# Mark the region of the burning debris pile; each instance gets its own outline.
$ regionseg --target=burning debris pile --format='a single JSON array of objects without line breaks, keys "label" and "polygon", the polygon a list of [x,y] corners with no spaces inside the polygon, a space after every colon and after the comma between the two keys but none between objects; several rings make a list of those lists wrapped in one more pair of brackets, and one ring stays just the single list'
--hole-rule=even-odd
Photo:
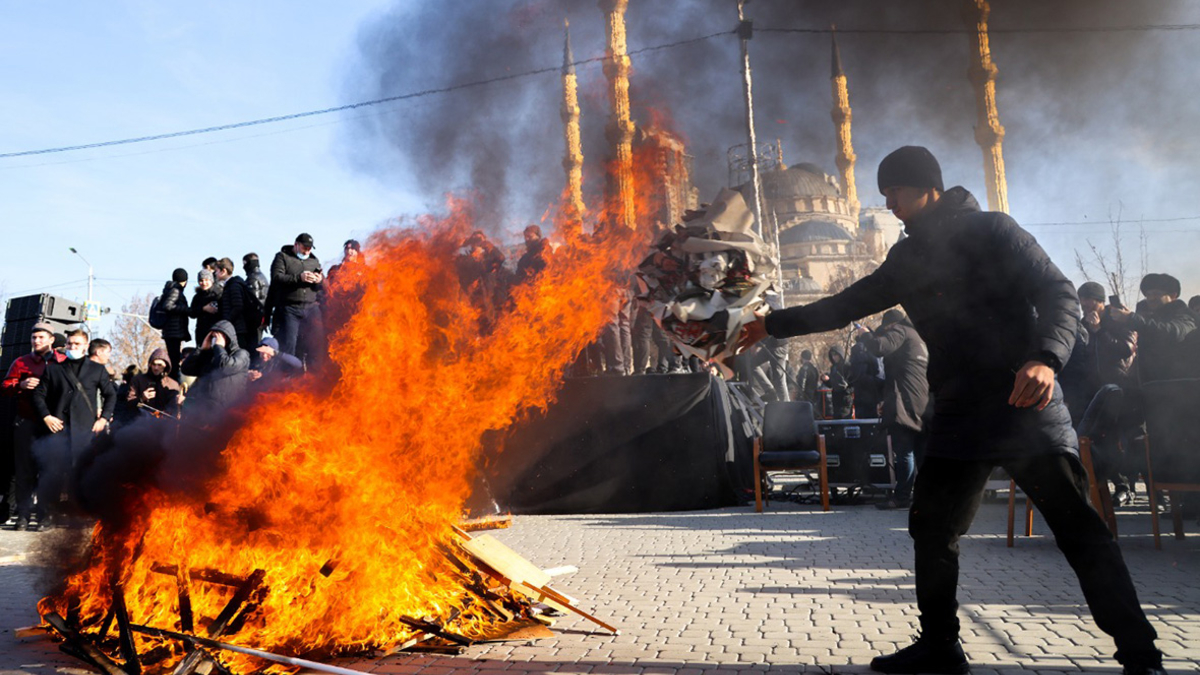
[{"label": "burning debris pile", "polygon": [[[534,602],[569,611],[575,603],[551,588],[542,570],[456,528],[472,485],[483,434],[506,427],[526,410],[546,407],[558,389],[562,372],[609,320],[608,303],[582,300],[616,294],[620,276],[637,263],[639,232],[613,227],[588,236],[560,226],[563,242],[537,277],[513,288],[506,310],[481,332],[480,309],[460,287],[454,262],[457,249],[477,225],[468,203],[452,202],[446,218],[429,217],[375,234],[365,247],[369,260],[365,273],[330,291],[361,294],[361,307],[330,340],[331,380],[260,394],[241,420],[162,439],[157,456],[118,436],[99,464],[112,466],[123,452],[152,485],[110,476],[104,482],[121,486],[119,517],[106,516],[93,533],[86,560],[38,609],[68,639],[67,646],[112,674],[114,657],[125,663],[124,672],[186,670],[217,661],[236,673],[262,670],[265,663],[246,649],[286,655],[285,662],[416,646],[447,649],[507,632],[537,619]],[[213,640],[230,647],[217,656]]]},{"label": "burning debris pile", "polygon": [[752,230],[753,216],[740,193],[725,188],[706,210],[694,213],[685,223],[662,233],[653,244],[654,252],[640,264],[638,274],[639,300],[647,305],[654,318],[684,355],[698,357],[707,362],[719,362],[732,355],[742,327],[764,312],[777,295],[771,284],[776,268],[762,239]]}]

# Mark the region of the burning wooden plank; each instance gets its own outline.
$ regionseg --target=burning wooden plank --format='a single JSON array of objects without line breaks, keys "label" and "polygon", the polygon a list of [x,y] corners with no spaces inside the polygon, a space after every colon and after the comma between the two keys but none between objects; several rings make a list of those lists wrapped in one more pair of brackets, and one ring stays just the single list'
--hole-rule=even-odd
[{"label": "burning wooden plank", "polygon": [[52,611],[43,617],[49,625],[65,639],[64,647],[70,646],[68,652],[91,663],[107,675],[130,675],[88,639],[80,635],[68,625],[61,615]]},{"label": "burning wooden plank", "polygon": [[575,600],[549,587],[550,575],[488,534],[460,541],[460,546],[476,560],[484,571],[500,580],[515,591],[560,610],[577,614],[615,634],[619,634],[619,630],[575,606]]}]

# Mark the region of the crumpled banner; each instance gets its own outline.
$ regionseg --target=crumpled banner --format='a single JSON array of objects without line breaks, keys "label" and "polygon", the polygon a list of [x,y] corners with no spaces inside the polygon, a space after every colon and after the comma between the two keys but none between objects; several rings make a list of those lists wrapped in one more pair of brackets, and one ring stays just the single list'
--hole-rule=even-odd
[{"label": "crumpled banner", "polygon": [[733,354],[743,327],[768,311],[768,306],[778,306],[779,297],[774,285],[776,267],[763,240],[753,229],[754,217],[740,192],[724,188],[703,213],[659,235],[652,245],[653,252],[638,266],[638,301],[644,305],[683,355],[696,357],[719,364]]}]

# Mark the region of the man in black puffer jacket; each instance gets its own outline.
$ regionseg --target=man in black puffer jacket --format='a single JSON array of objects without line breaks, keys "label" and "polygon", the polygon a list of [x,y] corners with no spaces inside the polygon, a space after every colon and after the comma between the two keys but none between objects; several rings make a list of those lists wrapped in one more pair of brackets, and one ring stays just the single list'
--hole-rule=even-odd
[{"label": "man in black puffer jacket", "polygon": [[1156,634],[1141,608],[1127,568],[1111,532],[1087,500],[1086,478],[1077,456],[1078,442],[1054,377],[1071,355],[1081,309],[1073,286],[1032,237],[1004,213],[983,212],[964,187],[943,190],[940,166],[927,149],[908,145],[883,159],[877,176],[888,207],[904,224],[908,237],[897,243],[877,270],[836,295],[807,305],[774,312],[747,327],[742,342],[749,345],[768,334],[780,338],[829,331],[900,303],[930,350],[928,378],[935,402],[925,460],[916,479],[908,529],[914,541],[916,593],[922,631],[916,643],[894,654],[873,659],[871,668],[886,673],[967,673],[970,668],[960,645],[957,615],[958,541],[972,523],[993,467],[1002,465],[1040,509],[1077,576],[1097,625],[1115,639],[1125,674],[1162,673],[1162,655],[1155,646]]},{"label": "man in black puffer jacket", "polygon": [[159,300],[159,305],[165,315],[165,323],[161,331],[161,335],[166,345],[169,361],[172,365],[171,375],[173,379],[178,380],[181,344],[192,339],[189,327],[191,312],[185,293],[188,274],[182,267],[173,271],[172,280],[166,283]]},{"label": "man in black puffer jacket", "polygon": [[272,318],[272,333],[279,341],[281,350],[302,359],[311,369],[323,363],[326,346],[321,302],[324,290],[324,276],[320,261],[312,252],[314,245],[311,235],[302,232],[291,246],[283,246],[272,262],[268,304],[267,310]]},{"label": "man in black puffer jacket", "polygon": [[202,340],[201,347],[185,360],[181,368],[183,374],[197,378],[188,391],[185,413],[191,419],[200,414],[202,422],[238,403],[245,392],[249,379],[250,354],[239,346],[233,326],[227,321],[222,320],[215,323],[210,331]]}]

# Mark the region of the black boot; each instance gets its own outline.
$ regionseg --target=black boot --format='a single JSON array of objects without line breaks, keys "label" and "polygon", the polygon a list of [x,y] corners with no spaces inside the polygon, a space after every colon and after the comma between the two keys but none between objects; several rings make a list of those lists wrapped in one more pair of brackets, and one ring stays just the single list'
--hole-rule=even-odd
[{"label": "black boot", "polygon": [[913,644],[893,654],[874,658],[870,665],[871,669],[883,673],[907,675],[922,673],[941,675],[964,675],[969,672],[969,664],[957,638],[949,639],[920,636]]}]

